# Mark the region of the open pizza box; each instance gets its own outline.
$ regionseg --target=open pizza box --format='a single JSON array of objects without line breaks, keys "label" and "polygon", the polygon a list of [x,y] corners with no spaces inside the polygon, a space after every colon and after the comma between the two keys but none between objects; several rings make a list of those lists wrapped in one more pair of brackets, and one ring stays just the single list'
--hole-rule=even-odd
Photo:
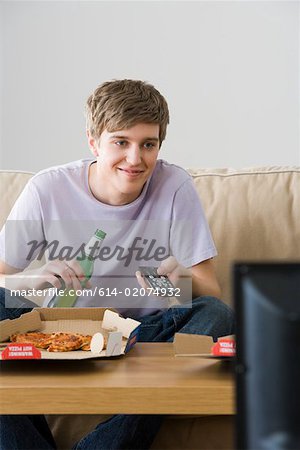
[{"label": "open pizza box", "polygon": [[[77,360],[117,356],[126,354],[136,342],[139,328],[140,322],[129,318],[123,318],[116,312],[106,308],[35,308],[30,312],[26,313],[16,319],[8,319],[1,322],[0,327],[0,359],[43,359],[66,360]],[[88,351],[79,350],[63,352],[48,352],[47,350],[35,347],[31,344],[12,342],[8,342],[11,335],[18,333],[37,332],[37,331],[45,333],[62,332],[77,333],[93,336],[91,347],[92,350]],[[106,343],[103,349],[103,336]]]},{"label": "open pizza box", "polygon": [[223,359],[230,359],[236,356],[236,349],[235,336],[232,335],[221,337],[214,343],[212,336],[178,333],[176,333],[173,344],[175,356],[196,356],[204,358]]}]

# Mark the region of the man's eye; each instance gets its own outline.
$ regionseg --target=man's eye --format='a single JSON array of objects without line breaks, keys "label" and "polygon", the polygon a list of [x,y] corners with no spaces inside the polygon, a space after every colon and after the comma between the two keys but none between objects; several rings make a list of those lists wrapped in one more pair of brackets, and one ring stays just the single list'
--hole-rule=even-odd
[{"label": "man's eye", "polygon": [[155,147],[156,146],[152,143],[148,142],[149,143],[145,143],[144,146],[146,149],[151,149]]},{"label": "man's eye", "polygon": [[119,146],[125,146],[127,142],[123,140],[119,141],[116,141],[115,144]]}]

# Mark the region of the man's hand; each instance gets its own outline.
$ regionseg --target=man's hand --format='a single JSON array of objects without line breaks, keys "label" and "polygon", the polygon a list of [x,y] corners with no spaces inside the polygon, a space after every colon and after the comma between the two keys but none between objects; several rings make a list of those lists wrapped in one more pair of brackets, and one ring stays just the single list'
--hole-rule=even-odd
[{"label": "man's hand", "polygon": [[[175,286],[180,288],[180,301],[188,301],[200,296],[213,296],[219,298],[221,297],[221,291],[215,272],[212,260],[206,260],[188,269],[179,264],[175,257],[171,256],[164,260],[157,269],[158,274],[168,276],[170,280]],[[139,271],[135,273],[140,286],[146,289],[149,287]]]},{"label": "man's hand", "polygon": [[[180,284],[180,280],[184,278],[185,280],[189,279],[190,285],[191,287],[191,278],[192,274],[191,271],[185,268],[179,264],[175,257],[171,256],[164,260],[157,269],[158,275],[166,275],[175,287]],[[150,290],[151,289],[145,279],[142,275],[140,271],[137,271],[136,274],[137,280],[139,284],[142,288]],[[191,288],[190,290],[190,297],[191,295]]]},{"label": "man's hand", "polygon": [[[54,287],[58,289],[65,289],[65,288],[77,290],[83,289],[81,283],[85,280],[85,276],[79,262],[74,259],[70,261],[53,260],[36,269],[26,270],[21,272],[14,268],[5,264],[4,262],[0,262],[0,268],[2,273],[3,283],[6,288],[11,290],[16,289],[24,290],[35,289],[47,289],[50,287]],[[92,287],[88,280],[85,284],[85,287]]]},{"label": "man's hand", "polygon": [[181,278],[190,278],[192,277],[192,273],[190,269],[187,269],[178,263],[178,262],[174,256],[171,256],[162,261],[162,262],[158,268],[157,269],[157,273],[160,275],[167,275],[170,280],[173,284],[175,286],[177,286]]},{"label": "man's hand", "polygon": [[[40,268],[33,272],[36,272],[31,275],[32,279],[31,283],[35,285],[34,288],[38,285],[40,289],[47,289],[50,285],[58,289],[67,289],[82,290],[82,283],[85,279],[85,275],[78,261],[74,260],[66,261],[54,260],[47,263]],[[89,287],[92,285],[88,282],[86,282],[84,287]]]},{"label": "man's hand", "polygon": [[148,284],[146,282],[140,271],[136,271],[135,274],[138,282],[140,286],[146,290],[149,290],[150,288]]}]

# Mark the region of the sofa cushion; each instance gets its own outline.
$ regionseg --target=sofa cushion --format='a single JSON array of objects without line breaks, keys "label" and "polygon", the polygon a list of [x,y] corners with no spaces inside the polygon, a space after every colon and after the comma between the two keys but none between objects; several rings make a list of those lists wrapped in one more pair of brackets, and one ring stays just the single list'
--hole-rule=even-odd
[{"label": "sofa cushion", "polygon": [[300,260],[300,167],[265,167],[241,170],[225,169],[190,170],[198,192],[202,201],[218,251],[218,255],[215,259],[218,278],[222,287],[223,299],[226,303],[232,304],[231,276],[232,263],[236,261],[249,261]]}]

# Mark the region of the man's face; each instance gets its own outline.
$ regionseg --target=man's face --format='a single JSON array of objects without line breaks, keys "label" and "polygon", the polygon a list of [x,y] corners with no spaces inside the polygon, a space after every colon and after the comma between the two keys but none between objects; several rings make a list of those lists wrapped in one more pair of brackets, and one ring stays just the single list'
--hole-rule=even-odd
[{"label": "man's face", "polygon": [[155,167],[159,149],[159,124],[140,123],[130,128],[123,130],[111,132],[104,130],[101,135],[100,139],[97,143],[93,138],[89,137],[89,145],[93,153],[97,158],[97,164],[93,164],[90,168],[89,181],[90,187],[94,196],[102,202],[113,205],[121,205],[129,203],[135,200],[140,194],[145,183],[152,173]]}]

